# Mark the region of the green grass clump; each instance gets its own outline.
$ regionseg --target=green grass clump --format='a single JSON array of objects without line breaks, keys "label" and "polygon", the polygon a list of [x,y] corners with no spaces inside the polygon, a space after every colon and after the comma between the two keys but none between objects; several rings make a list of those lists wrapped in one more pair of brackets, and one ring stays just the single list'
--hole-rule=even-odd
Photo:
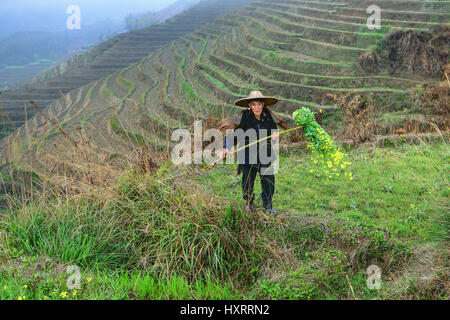
[{"label": "green grass clump", "polygon": [[[240,299],[239,293],[231,287],[220,283],[214,279],[201,279],[190,283],[187,279],[179,276],[167,277],[161,277],[151,272],[132,272],[124,271],[120,272],[94,271],[80,273],[80,289],[68,289],[66,281],[70,274],[63,270],[59,272],[53,271],[56,263],[51,260],[33,258],[20,258],[20,264],[18,268],[12,268],[4,266],[0,269],[0,300],[88,300],[111,299],[149,299],[153,300],[170,299]],[[32,265],[38,263],[42,265],[45,272],[40,273]]]},{"label": "green grass clump", "polygon": [[133,89],[135,87],[135,83],[123,77],[123,72],[122,72],[118,75],[117,79],[120,85],[124,88],[129,91]]},{"label": "green grass clump", "polygon": [[248,281],[257,275],[258,267],[270,253],[265,243],[260,229],[247,229],[253,224],[259,224],[259,217],[245,217],[239,210],[232,207],[220,208],[212,207],[198,197],[193,197],[182,189],[165,184],[160,181],[161,177],[147,177],[131,173],[119,179],[110,198],[102,199],[95,198],[89,199],[60,201],[57,197],[44,203],[34,203],[13,212],[2,222],[1,227],[8,235],[6,248],[20,250],[26,255],[35,256],[44,256],[83,268],[117,271],[118,270],[150,270],[159,276],[171,277],[177,275],[192,281],[199,279],[220,279],[225,282],[233,280]]},{"label": "green grass clump", "polygon": [[118,123],[115,116],[112,116],[110,120],[111,127],[115,133],[121,136],[126,139],[128,138],[133,145],[138,145],[142,146],[148,144],[149,142],[147,138],[138,133],[130,132],[124,129],[123,126]]},{"label": "green grass clump", "polygon": [[111,98],[115,96],[115,95],[114,91],[109,88],[108,87],[108,83],[112,76],[113,75],[109,75],[105,80],[101,88],[101,93],[102,97],[105,101],[109,101]]},{"label": "green grass clump", "polygon": [[122,111],[126,100],[133,94],[136,89],[136,83],[129,80],[124,77],[123,78],[123,73],[129,69],[128,67],[118,74],[117,79],[118,83],[127,90],[127,94],[123,97],[120,100],[120,104],[119,102],[120,107],[120,111]]}]

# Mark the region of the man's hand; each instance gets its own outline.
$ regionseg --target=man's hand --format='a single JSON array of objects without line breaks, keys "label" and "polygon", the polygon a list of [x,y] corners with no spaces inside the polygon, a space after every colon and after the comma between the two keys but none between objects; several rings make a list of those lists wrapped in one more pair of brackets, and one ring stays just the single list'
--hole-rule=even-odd
[{"label": "man's hand", "polygon": [[224,159],[229,152],[229,150],[225,148],[219,153],[219,157],[222,159]]},{"label": "man's hand", "polygon": [[274,132],[272,135],[272,139],[275,140],[279,138],[279,132]]}]

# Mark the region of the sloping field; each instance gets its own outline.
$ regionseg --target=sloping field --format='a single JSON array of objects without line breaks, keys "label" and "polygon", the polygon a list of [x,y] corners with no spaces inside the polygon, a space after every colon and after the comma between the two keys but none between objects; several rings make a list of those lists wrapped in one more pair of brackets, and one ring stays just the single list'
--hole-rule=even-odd
[{"label": "sloping field", "polygon": [[[245,5],[246,1],[220,1],[212,0],[202,2],[161,24],[155,25],[145,29],[137,30],[120,35],[98,45],[86,53],[74,57],[59,66],[42,73],[31,80],[0,95],[0,104],[5,112],[10,115],[15,127],[19,127],[25,123],[24,104],[33,99],[41,108],[45,108],[61,96],[60,92],[67,94],[72,90],[79,88],[93,81],[97,80],[140,60],[156,50],[176,39],[237,8]],[[27,109],[29,119],[38,111],[33,108]],[[7,121],[7,129],[12,127]]]},{"label": "sloping field", "polygon": [[[170,23],[127,35],[100,55],[78,76],[73,72],[66,82],[56,81],[66,88],[81,84],[78,78],[100,78],[66,94],[66,99],[58,98],[54,90],[30,92],[25,95],[8,93],[9,102],[33,99],[42,107],[50,103],[45,113],[72,137],[77,138],[76,128],[80,127],[83,134],[91,139],[92,146],[118,151],[118,146],[130,147],[130,136],[133,144],[149,144],[165,147],[172,130],[179,127],[189,128],[195,119],[221,118],[240,110],[232,105],[234,100],[256,89],[278,97],[280,102],[272,109],[288,121],[292,112],[302,106],[324,111],[324,126],[334,134],[339,134],[342,113],[333,97],[349,94],[368,96],[378,105],[382,116],[379,123],[379,133],[385,134],[405,125],[406,119],[418,109],[409,103],[410,90],[421,87],[425,78],[414,73],[398,76],[381,68],[372,74],[360,68],[360,58],[383,47],[384,39],[401,30],[426,34],[434,28],[444,26],[450,17],[450,3],[446,1],[401,1],[381,0],[373,2],[382,9],[381,30],[368,30],[366,4],[362,1],[298,1],[290,0],[276,1],[260,0],[216,20],[193,32],[187,33],[189,22],[196,27],[234,6],[237,2],[227,1],[227,7],[216,7],[216,13],[210,13],[206,2],[190,11],[197,12],[196,22],[187,14],[174,19]],[[61,143],[64,138],[55,124],[49,124],[40,113],[28,122],[28,129],[21,127],[14,137],[17,142],[3,153],[27,154],[27,150],[52,155],[55,143]],[[155,48],[169,42],[176,34],[178,39],[133,64],[148,48]],[[12,120],[20,122],[19,115]],[[163,31],[170,27],[172,32]]]},{"label": "sloping field", "polygon": [[28,79],[33,76],[44,71],[52,66],[53,63],[49,61],[46,63],[32,64],[25,66],[20,66],[5,68],[0,68],[0,87],[4,87],[11,83],[13,83],[24,80]]}]

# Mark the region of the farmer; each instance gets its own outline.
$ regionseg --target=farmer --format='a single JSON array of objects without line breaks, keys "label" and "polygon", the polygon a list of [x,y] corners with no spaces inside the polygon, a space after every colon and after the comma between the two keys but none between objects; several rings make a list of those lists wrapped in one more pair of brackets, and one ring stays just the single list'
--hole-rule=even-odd
[{"label": "farmer", "polygon": [[[223,131],[230,129],[242,129],[246,135],[249,130],[255,130],[257,139],[263,138],[272,135],[272,139],[278,139],[277,124],[287,130],[286,123],[271,112],[267,107],[275,104],[278,100],[276,98],[264,96],[260,91],[252,91],[248,97],[236,101],[235,105],[245,108],[247,108],[234,116],[226,119],[218,123],[219,129]],[[267,147],[267,154],[273,160],[273,151],[270,138],[258,143],[256,148],[245,147],[245,160],[241,161],[238,153],[238,174],[242,173],[242,181],[241,186],[244,200],[246,200],[245,211],[251,211],[255,209],[253,202],[255,198],[254,191],[254,184],[257,173],[259,172],[260,176],[262,191],[261,195],[264,208],[273,214],[278,214],[277,210],[272,205],[272,199],[275,189],[275,177],[273,171],[273,161],[267,163],[263,163],[260,158],[260,144]],[[223,160],[230,151],[230,148],[234,145],[237,139],[235,134],[225,136],[223,148],[219,155]],[[242,147],[257,140],[251,138],[250,133],[243,141],[239,141],[239,146]],[[267,134],[260,135],[260,129],[267,129]]]}]

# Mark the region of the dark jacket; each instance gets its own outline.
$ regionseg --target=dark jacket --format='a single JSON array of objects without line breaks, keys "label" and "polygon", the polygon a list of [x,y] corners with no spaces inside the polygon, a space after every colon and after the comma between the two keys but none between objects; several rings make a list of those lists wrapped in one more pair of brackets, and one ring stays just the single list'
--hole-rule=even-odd
[{"label": "dark jacket", "polygon": [[[256,133],[256,140],[272,134],[274,129],[277,129],[277,124],[279,124],[279,120],[266,108],[264,108],[259,121],[255,116],[251,109],[247,109],[234,116],[232,119],[237,126],[233,135],[226,135],[224,142],[224,148],[230,149],[232,145],[238,144],[238,149],[255,141],[248,136],[245,136],[245,140],[240,138],[238,142],[238,136],[236,130],[241,129],[245,132],[249,129],[254,129]],[[260,167],[267,167],[271,165],[276,158],[271,143],[271,138],[269,138],[256,144],[256,149],[256,154],[248,152],[255,150],[255,149],[250,146],[239,152],[238,153],[238,160],[245,156],[243,164],[254,166],[262,165]],[[262,163],[260,157],[260,148],[267,148],[266,155],[270,157],[270,161]],[[267,134],[263,134],[262,129],[267,129]],[[240,152],[244,153],[240,155]]]}]

